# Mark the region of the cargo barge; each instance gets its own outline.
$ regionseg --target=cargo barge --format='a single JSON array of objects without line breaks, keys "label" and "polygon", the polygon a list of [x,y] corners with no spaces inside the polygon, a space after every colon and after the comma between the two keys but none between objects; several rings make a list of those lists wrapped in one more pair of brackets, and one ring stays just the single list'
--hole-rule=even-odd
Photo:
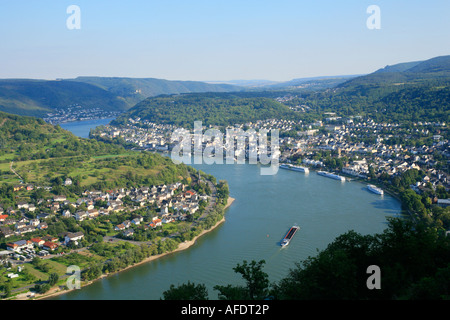
[{"label": "cargo barge", "polygon": [[300,227],[295,225],[291,227],[281,242],[281,246],[284,247],[288,245],[295,234],[300,228]]}]

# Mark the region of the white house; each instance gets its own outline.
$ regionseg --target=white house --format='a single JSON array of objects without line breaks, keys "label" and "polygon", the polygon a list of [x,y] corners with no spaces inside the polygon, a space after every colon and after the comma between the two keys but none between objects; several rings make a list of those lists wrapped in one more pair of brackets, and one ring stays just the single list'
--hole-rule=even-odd
[{"label": "white house", "polygon": [[70,242],[74,242],[77,246],[79,240],[81,240],[84,236],[85,235],[81,232],[77,232],[75,233],[68,233],[65,237],[65,243],[67,246]]},{"label": "white house", "polygon": [[135,218],[130,222],[135,225],[139,225],[143,220],[143,219],[142,217],[139,217]]},{"label": "white house", "polygon": [[29,204],[25,202],[20,202],[17,204],[19,210],[20,209],[27,209],[29,208]]},{"label": "white house", "polygon": [[70,218],[71,216],[71,212],[69,210],[65,210],[62,212],[62,216],[66,218]]},{"label": "white house", "polygon": [[31,241],[27,240],[21,240],[11,243],[7,243],[7,249],[12,251],[19,252],[25,249],[31,249],[33,248],[33,244]]},{"label": "white house", "polygon": [[36,227],[40,224],[40,220],[38,219],[31,219],[29,223],[30,225]]},{"label": "white house", "polygon": [[62,202],[67,200],[65,196],[61,195],[58,195],[56,196],[52,199],[56,202]]},{"label": "white house", "polygon": [[87,218],[88,218],[88,213],[85,211],[77,211],[74,216],[77,221],[82,221]]}]

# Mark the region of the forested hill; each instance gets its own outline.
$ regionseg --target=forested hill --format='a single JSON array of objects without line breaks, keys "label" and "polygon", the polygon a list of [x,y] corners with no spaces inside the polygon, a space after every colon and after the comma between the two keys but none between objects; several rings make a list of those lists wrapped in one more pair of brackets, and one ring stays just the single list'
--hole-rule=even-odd
[{"label": "forested hill", "polygon": [[186,128],[192,128],[195,121],[202,121],[202,125],[210,125],[225,126],[253,121],[276,118],[289,119],[294,119],[299,115],[290,110],[287,106],[272,99],[260,97],[241,95],[234,93],[197,93],[195,94],[188,94],[165,96],[161,96],[147,99],[141,102],[127,112],[116,119],[113,123],[117,125],[125,124],[129,118],[135,119],[136,118],[153,122],[171,124]]},{"label": "forested hill", "polygon": [[161,79],[147,78],[96,77],[79,77],[74,79],[52,80],[17,79],[0,79],[0,111],[21,115],[41,117],[57,109],[63,109],[73,105],[79,105],[85,109],[97,108],[107,111],[115,111],[120,112],[128,109],[145,98],[162,94],[173,94],[195,92],[226,92],[240,90],[241,88],[237,86],[222,84],[212,84],[196,81],[173,81]]},{"label": "forested hill", "polygon": [[183,164],[175,165],[171,159],[155,153],[126,151],[122,146],[108,144],[92,139],[80,138],[58,126],[51,125],[38,118],[13,115],[0,112],[0,201],[5,190],[19,183],[29,183],[42,186],[54,185],[54,192],[63,192],[60,182],[67,178],[72,179],[79,194],[85,188],[89,189],[106,190],[113,188],[174,183],[189,176],[189,171],[187,166]]},{"label": "forested hill", "polygon": [[436,57],[425,61],[401,63],[391,66],[387,66],[367,75],[357,77],[338,85],[337,88],[342,89],[355,89],[373,86],[380,87],[384,87],[393,85],[397,86],[408,85],[427,85],[431,83],[449,83],[450,79],[450,56],[446,56]]},{"label": "forested hill", "polygon": [[[450,56],[443,56],[420,62],[403,63],[383,68],[371,74],[354,78],[331,89],[309,93],[301,92],[302,103],[318,112],[331,111],[343,116],[361,115],[370,117],[377,121],[402,122],[406,121],[411,122],[423,121],[438,122],[448,122],[450,118]],[[291,103],[298,103],[296,100]]]},{"label": "forested hill", "polygon": [[123,97],[130,107],[143,100],[148,97],[152,97],[164,94],[176,94],[202,92],[224,92],[239,91],[244,88],[236,85],[224,84],[213,84],[197,81],[184,81],[168,80],[152,78],[139,78],[117,77],[77,77],[72,81],[82,82],[95,85],[119,97]]},{"label": "forested hill", "polygon": [[51,125],[38,118],[14,115],[0,112],[0,162],[19,161],[86,155],[98,155],[116,153],[123,151],[121,147],[102,143],[95,140],[82,139],[65,130],[58,126]]},{"label": "forested hill", "polygon": [[127,109],[128,105],[125,100],[97,86],[86,83],[71,81],[57,81],[41,80],[19,79],[2,79],[0,82],[0,111],[27,116],[37,116],[41,117],[52,112],[57,108],[65,108],[72,105],[79,105],[86,109],[95,108],[99,108],[108,111],[123,111]]}]

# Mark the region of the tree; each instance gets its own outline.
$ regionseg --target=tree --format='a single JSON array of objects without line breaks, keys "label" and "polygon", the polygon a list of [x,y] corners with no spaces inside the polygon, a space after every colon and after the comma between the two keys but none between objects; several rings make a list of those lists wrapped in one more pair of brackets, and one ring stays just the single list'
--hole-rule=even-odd
[{"label": "tree", "polygon": [[187,284],[183,284],[176,287],[172,284],[169,290],[163,292],[164,300],[208,300],[208,292],[204,284],[195,284],[188,281]]},{"label": "tree", "polygon": [[214,289],[219,290],[219,298],[228,300],[243,299],[258,300],[266,298],[269,292],[269,285],[268,274],[262,271],[262,268],[265,263],[265,260],[261,260],[257,262],[253,260],[250,264],[245,260],[244,260],[242,265],[238,264],[233,270],[237,273],[241,274],[246,283],[246,287],[227,285],[229,286],[215,286]]},{"label": "tree", "polygon": [[51,286],[53,286],[58,282],[59,278],[59,277],[57,273],[51,273],[49,277],[48,284]]},{"label": "tree", "polygon": [[[353,231],[348,232],[338,237],[324,250],[315,257],[309,258],[290,271],[289,275],[274,286],[274,293],[277,299],[331,299],[335,300],[348,299],[396,299],[400,298],[419,299],[443,299],[449,296],[450,280],[450,267],[449,263],[450,251],[450,239],[439,234],[435,228],[428,228],[423,224],[398,218],[390,218],[388,227],[382,234],[362,236]],[[368,290],[366,283],[367,277],[367,267],[371,265],[377,265],[381,269],[382,277],[382,290]]]},{"label": "tree", "polygon": [[12,290],[12,284],[10,282],[6,282],[3,286],[4,296],[5,297],[7,298],[11,296]]}]

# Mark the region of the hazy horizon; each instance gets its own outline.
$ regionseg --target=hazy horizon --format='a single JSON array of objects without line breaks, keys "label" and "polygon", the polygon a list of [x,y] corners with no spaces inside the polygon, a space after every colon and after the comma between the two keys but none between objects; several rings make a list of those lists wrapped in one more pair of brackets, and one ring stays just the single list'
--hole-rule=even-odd
[{"label": "hazy horizon", "polygon": [[120,76],[110,76],[90,75],[88,76],[84,75],[80,75],[76,77],[72,77],[64,78],[60,77],[50,78],[32,78],[18,77],[0,78],[0,80],[43,80],[47,81],[62,80],[70,80],[78,78],[87,77],[112,78],[118,78],[141,79],[153,79],[173,81],[197,81],[207,83],[223,83],[246,82],[260,82],[277,83],[281,83],[299,79],[311,79],[332,78],[349,77],[366,75],[364,74],[349,74],[347,75],[325,75],[310,77],[298,77],[286,80],[257,79],[244,79],[210,80],[198,80],[182,79],[184,80],[176,79],[169,79],[150,77],[142,77]]}]

